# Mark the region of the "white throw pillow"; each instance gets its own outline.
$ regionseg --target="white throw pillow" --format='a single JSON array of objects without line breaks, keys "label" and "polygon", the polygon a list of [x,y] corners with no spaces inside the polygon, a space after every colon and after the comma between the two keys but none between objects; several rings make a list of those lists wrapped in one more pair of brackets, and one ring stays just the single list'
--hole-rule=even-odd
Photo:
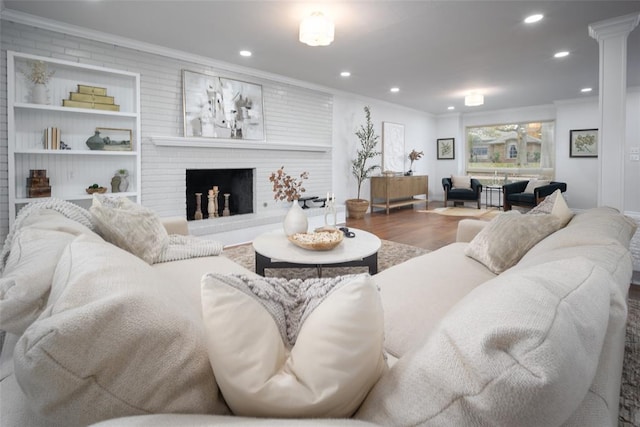
[{"label": "white throw pillow", "polygon": [[18,342],[14,352],[15,376],[32,409],[56,425],[88,425],[105,419],[153,413],[228,413],[226,406],[220,401],[215,379],[209,363],[199,311],[199,302],[192,302],[184,294],[183,283],[173,283],[137,257],[110,244],[80,236],[67,246],[56,268],[48,306],[38,319],[26,330]]},{"label": "white throw pillow", "polygon": [[550,180],[546,180],[530,179],[524,191],[524,193],[533,193],[535,189],[536,188],[550,184]]},{"label": "white throw pillow", "polygon": [[471,178],[468,176],[453,176],[452,174],[451,178],[452,184],[452,188],[455,189],[466,189],[471,188]]},{"label": "white throw pillow", "polygon": [[497,216],[477,234],[465,249],[466,255],[482,263],[495,274],[499,274],[516,264],[534,245],[549,235],[563,227],[562,220],[552,215],[523,215],[516,211],[509,211]]},{"label": "white throw pillow", "polygon": [[452,309],[426,341],[401,358],[374,387],[356,415],[360,419],[388,426],[560,426],[569,418],[584,399],[594,379],[607,329],[611,292],[615,284],[608,273],[582,258],[572,258],[503,274],[474,289]]},{"label": "white throw pillow", "polygon": [[125,197],[115,198],[94,194],[92,205],[90,209],[99,232],[103,238],[121,248],[130,252],[150,264],[155,263],[169,244],[169,237],[159,217],[151,210],[135,203]]},{"label": "white throw pillow", "polygon": [[[203,318],[207,332],[209,357],[218,384],[227,404],[236,415],[262,417],[338,418],[351,416],[387,367],[383,356],[384,328],[382,308],[378,290],[367,274],[326,279],[292,280],[265,278],[250,278],[245,276],[208,274],[202,277],[202,298]],[[325,297],[318,300],[316,294]],[[332,289],[325,295],[326,288]]]},{"label": "white throw pillow", "polygon": [[573,218],[574,214],[567,205],[560,189],[558,189],[548,196],[540,203],[529,211],[527,214],[550,214],[555,216],[561,220],[564,226]]}]

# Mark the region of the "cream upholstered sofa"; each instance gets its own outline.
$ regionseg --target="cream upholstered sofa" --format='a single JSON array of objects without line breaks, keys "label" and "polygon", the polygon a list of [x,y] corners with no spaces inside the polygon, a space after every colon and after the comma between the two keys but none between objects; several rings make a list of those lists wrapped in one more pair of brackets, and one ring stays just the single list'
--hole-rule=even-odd
[{"label": "cream upholstered sofa", "polygon": [[[570,222],[529,248],[515,265],[497,274],[472,257],[478,248],[499,257],[489,229],[498,222],[460,221],[457,242],[388,269],[372,277],[380,292],[384,316],[385,346],[388,366],[352,417],[336,419],[285,420],[233,416],[216,384],[202,336],[201,277],[209,272],[254,275],[223,256],[210,256],[149,265],[108,243],[92,231],[56,212],[44,211],[34,216],[14,240],[3,281],[28,279],[30,294],[4,285],[0,301],[2,329],[7,331],[1,355],[0,418],[1,426],[62,426],[98,424],[111,426],[308,425],[604,426],[616,424],[626,321],[626,298],[633,268],[628,245],[636,225],[613,209],[597,208],[576,215]],[[186,221],[173,219],[164,223],[171,232],[186,234]],[[514,215],[506,217],[509,221],[544,221],[541,216]],[[514,225],[503,225],[498,232]]]}]

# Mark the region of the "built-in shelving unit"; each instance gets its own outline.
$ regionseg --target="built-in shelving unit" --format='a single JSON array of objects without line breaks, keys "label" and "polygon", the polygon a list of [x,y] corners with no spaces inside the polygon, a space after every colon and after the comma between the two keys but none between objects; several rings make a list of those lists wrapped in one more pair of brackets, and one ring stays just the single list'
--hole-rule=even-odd
[{"label": "built-in shelving unit", "polygon": [[[27,181],[31,169],[46,169],[51,187],[51,197],[67,200],[87,207],[92,197],[84,190],[94,183],[108,188],[107,195],[111,193],[111,180],[118,169],[127,169],[129,186],[126,192],[118,192],[117,196],[124,196],[140,203],[141,174],[140,169],[140,74],[9,51],[7,55],[8,129],[9,218],[12,224],[20,208],[31,201],[47,198],[28,198]],[[106,88],[108,96],[114,96],[114,103],[120,106],[120,111],[113,111],[62,106],[64,99],[69,99],[71,92],[77,91],[78,85]],[[132,130],[131,151],[114,151],[90,150],[85,141],[94,134],[96,128]],[[24,75],[35,61],[42,61],[53,74],[47,85],[48,104],[31,103],[31,92],[32,84]],[[44,149],[44,130],[54,126],[60,130],[61,139],[70,149]]]}]

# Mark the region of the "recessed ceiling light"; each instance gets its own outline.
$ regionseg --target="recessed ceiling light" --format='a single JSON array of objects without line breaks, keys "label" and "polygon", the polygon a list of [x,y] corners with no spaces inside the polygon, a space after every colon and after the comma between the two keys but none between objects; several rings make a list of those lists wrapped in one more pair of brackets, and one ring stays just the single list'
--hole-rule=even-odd
[{"label": "recessed ceiling light", "polygon": [[454,106],[450,106],[446,108],[449,110],[453,110],[456,108]]},{"label": "recessed ceiling light", "polygon": [[529,16],[523,21],[528,24],[529,24],[537,22],[543,19],[543,15],[541,14],[535,14],[530,16]]},{"label": "recessed ceiling light", "polygon": [[351,75],[352,74],[348,71],[344,71],[340,73],[340,76],[345,77],[350,77]]},{"label": "recessed ceiling light", "polygon": [[561,58],[565,57],[569,55],[569,52],[567,51],[561,51],[554,54],[555,59],[556,58]]},{"label": "recessed ceiling light", "polygon": [[245,57],[250,57],[252,54],[252,52],[247,50],[242,50],[238,53],[242,56]]},{"label": "recessed ceiling light", "polygon": [[592,88],[588,87],[584,88],[583,89],[582,87],[581,92],[586,93],[591,92],[592,90]]},{"label": "recessed ceiling light", "polygon": [[397,87],[393,87],[389,90],[394,93],[400,92],[398,91],[401,90]]}]

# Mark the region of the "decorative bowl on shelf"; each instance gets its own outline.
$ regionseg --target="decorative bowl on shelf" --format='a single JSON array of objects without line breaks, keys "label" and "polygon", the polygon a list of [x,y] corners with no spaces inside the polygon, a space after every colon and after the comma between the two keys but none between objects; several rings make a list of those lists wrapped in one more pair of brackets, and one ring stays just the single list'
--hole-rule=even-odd
[{"label": "decorative bowl on shelf", "polygon": [[342,231],[338,230],[329,230],[325,231],[321,231],[310,233],[298,233],[288,236],[289,241],[301,248],[310,250],[321,251],[325,251],[333,249],[339,245],[344,240],[344,235]]},{"label": "decorative bowl on shelf", "polygon": [[96,187],[98,188],[92,187],[90,187],[85,189],[88,194],[92,194],[96,193],[101,194],[105,193],[107,190],[107,188],[105,187]]}]

